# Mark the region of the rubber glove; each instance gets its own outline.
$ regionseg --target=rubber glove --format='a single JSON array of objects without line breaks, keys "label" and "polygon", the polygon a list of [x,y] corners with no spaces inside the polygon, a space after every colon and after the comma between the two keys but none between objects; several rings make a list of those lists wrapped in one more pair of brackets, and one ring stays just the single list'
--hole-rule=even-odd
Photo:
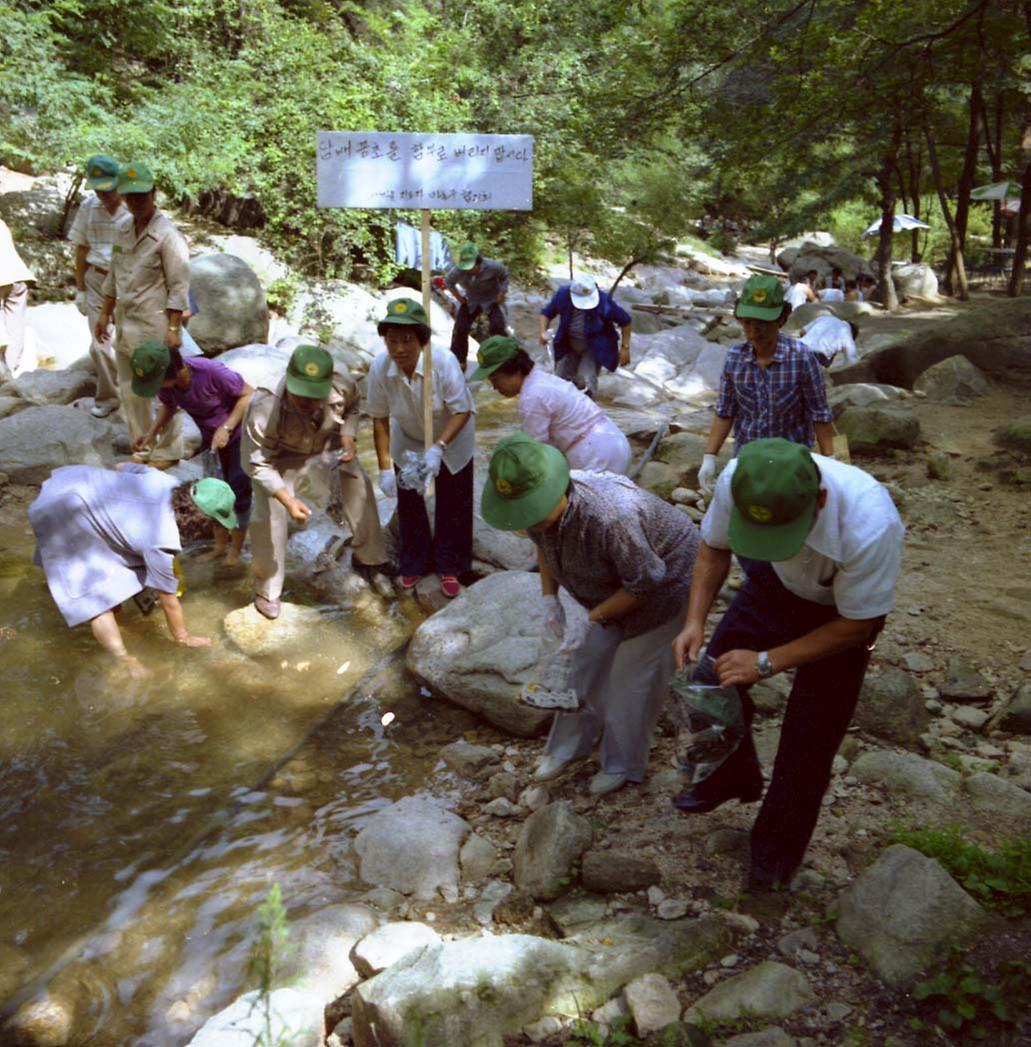
[{"label": "rubber glove", "polygon": [[711,496],[714,488],[717,474],[717,456],[710,454],[703,454],[703,462],[698,472],[698,485],[701,492],[707,496]]},{"label": "rubber glove", "polygon": [[439,474],[443,457],[443,450],[438,444],[434,444],[424,452],[423,461],[430,476],[435,477]]},{"label": "rubber glove", "polygon": [[566,631],[566,621],[564,609],[557,594],[542,595],[542,600],[545,616],[545,629],[557,638],[563,639]]},{"label": "rubber glove", "polygon": [[397,482],[395,474],[392,469],[380,470],[378,482],[380,489],[384,495],[390,498],[397,498]]},{"label": "rubber glove", "polygon": [[87,315],[86,292],[85,290],[75,290],[74,303],[80,314]]},{"label": "rubber glove", "polygon": [[578,616],[568,623],[560,650],[564,652],[573,652],[580,648],[584,642],[591,624],[588,618]]}]

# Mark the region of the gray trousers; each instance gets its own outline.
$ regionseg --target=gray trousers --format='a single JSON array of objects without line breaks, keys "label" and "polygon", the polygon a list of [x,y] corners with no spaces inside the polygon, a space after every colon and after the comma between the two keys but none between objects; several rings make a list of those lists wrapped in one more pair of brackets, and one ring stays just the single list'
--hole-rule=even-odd
[{"label": "gray trousers", "polygon": [[600,738],[599,762],[604,773],[626,775],[629,780],[639,783],[645,779],[653,730],[668,694],[668,682],[674,669],[672,643],[683,623],[683,614],[679,612],[660,627],[626,640],[619,625],[591,625],[584,643],[574,655],[568,681],[585,705],[578,713],[556,713],[545,748],[545,754],[565,761],[588,756]]},{"label": "gray trousers", "polygon": [[570,349],[555,365],[555,375],[567,380],[596,400],[598,390],[599,364],[588,349],[579,354]]},{"label": "gray trousers", "polygon": [[95,400],[96,405],[117,408],[119,404],[118,369],[115,352],[113,335],[111,334],[103,341],[98,340],[95,333],[96,324],[102,310],[104,300],[103,285],[105,274],[91,265],[87,268],[85,276],[87,315],[91,339],[89,353],[95,365],[97,381]]}]

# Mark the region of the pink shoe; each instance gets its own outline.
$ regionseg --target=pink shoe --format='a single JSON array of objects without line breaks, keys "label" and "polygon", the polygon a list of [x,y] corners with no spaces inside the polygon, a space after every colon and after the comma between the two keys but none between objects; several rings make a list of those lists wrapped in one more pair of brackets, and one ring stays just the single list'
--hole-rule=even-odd
[{"label": "pink shoe", "polygon": [[455,598],[461,591],[461,585],[456,575],[446,574],[440,576],[440,590],[443,595],[449,599]]},{"label": "pink shoe", "polygon": [[414,589],[421,580],[423,576],[415,575],[402,575],[400,581],[401,587],[406,590]]}]

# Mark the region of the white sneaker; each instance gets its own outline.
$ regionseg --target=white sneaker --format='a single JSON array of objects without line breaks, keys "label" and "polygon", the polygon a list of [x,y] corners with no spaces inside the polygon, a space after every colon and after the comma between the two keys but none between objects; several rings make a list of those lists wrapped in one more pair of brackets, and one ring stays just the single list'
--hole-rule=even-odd
[{"label": "white sneaker", "polygon": [[538,764],[533,776],[534,780],[540,782],[551,780],[559,776],[573,761],[571,760],[564,760],[553,756],[545,755]]},{"label": "white sneaker", "polygon": [[93,417],[100,418],[104,418],[113,413],[117,408],[116,406],[110,405],[95,404],[90,408],[90,412]]},{"label": "white sneaker", "polygon": [[611,774],[603,772],[599,772],[592,777],[589,786],[589,793],[593,796],[602,796],[620,789],[628,780],[626,774]]}]

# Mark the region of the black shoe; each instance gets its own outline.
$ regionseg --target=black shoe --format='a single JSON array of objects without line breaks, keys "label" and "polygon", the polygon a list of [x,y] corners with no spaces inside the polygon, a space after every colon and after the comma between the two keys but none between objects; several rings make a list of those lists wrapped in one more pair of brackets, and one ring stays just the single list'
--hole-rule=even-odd
[{"label": "black shoe", "polygon": [[758,801],[762,794],[762,785],[761,781],[739,789],[712,795],[692,789],[685,790],[673,798],[673,804],[677,809],[686,814],[698,814],[711,812],[729,800],[736,799],[743,803],[750,803]]},{"label": "black shoe", "polygon": [[355,573],[370,583],[376,574],[393,577],[400,573],[400,568],[394,562],[386,561],[376,564],[366,564],[352,557],[352,568]]}]

